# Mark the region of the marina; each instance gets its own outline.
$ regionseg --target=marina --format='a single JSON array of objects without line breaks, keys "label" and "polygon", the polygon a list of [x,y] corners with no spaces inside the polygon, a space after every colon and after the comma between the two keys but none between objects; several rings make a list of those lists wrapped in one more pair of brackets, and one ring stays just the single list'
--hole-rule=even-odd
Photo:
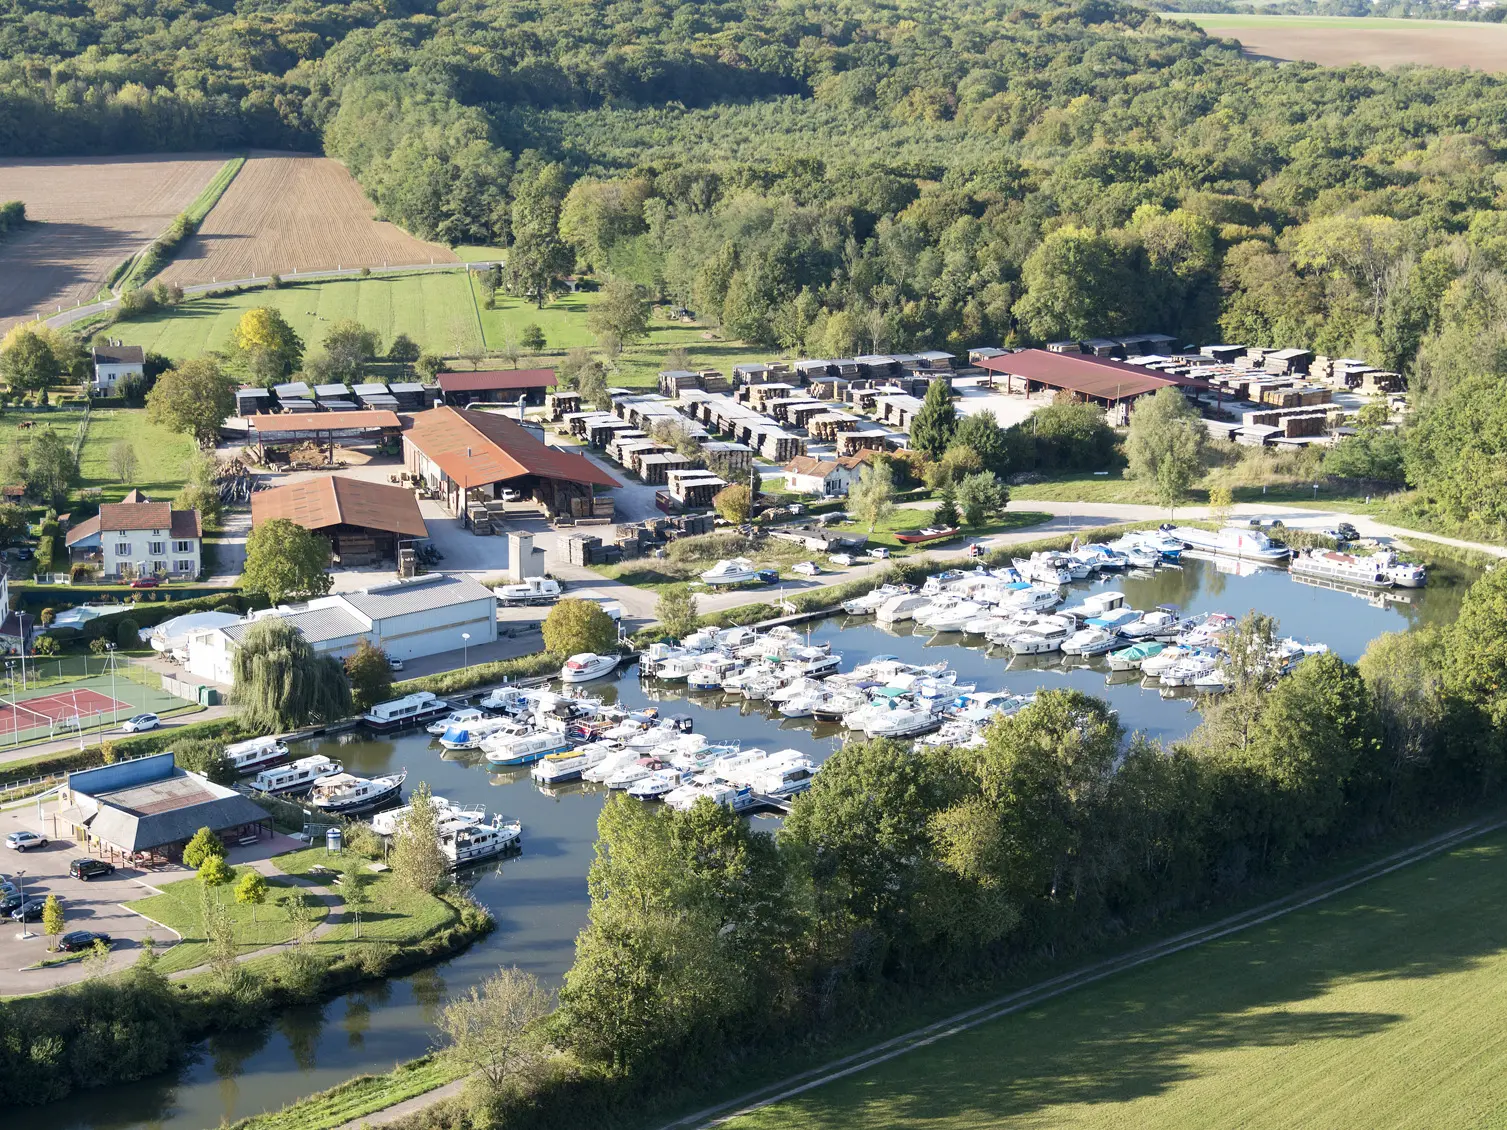
[{"label": "marina", "polygon": [[[272,1029],[215,1037],[177,1075],[113,1087],[108,1111],[88,1093],[46,1107],[46,1117],[63,1130],[192,1130],[271,1108],[369,1069],[371,1062],[395,1062],[425,1053],[431,1043],[434,1018],[447,997],[477,984],[501,964],[514,964],[557,984],[568,965],[587,910],[586,876],[594,850],[597,816],[608,794],[607,772],[627,785],[661,770],[692,767],[701,744],[772,754],[795,750],[818,768],[849,736],[840,719],[862,704],[831,702],[797,718],[783,712],[775,699],[688,691],[684,679],[642,678],[636,665],[571,691],[641,715],[630,738],[677,715],[687,721],[671,724],[684,741],[658,769],[646,765],[648,751],[626,745],[570,783],[546,787],[532,778],[529,763],[498,765],[480,750],[446,752],[422,728],[381,735],[358,731],[293,746],[292,757],[322,756],[367,779],[409,770],[406,791],[422,780],[453,806],[482,808],[520,826],[522,847],[458,871],[460,881],[497,916],[498,929],[471,950],[439,966],[285,1014]],[[1171,607],[1179,619],[1242,615],[1253,608],[1276,616],[1282,631],[1354,661],[1378,633],[1453,621],[1470,572],[1445,566],[1431,567],[1427,587],[1379,594],[1326,581],[1322,585],[1255,562],[1188,558],[1177,567],[1126,567],[1071,583],[1058,610],[1111,611],[1120,592],[1125,606],[1151,613]],[[896,662],[955,677],[954,687],[974,686],[959,714],[915,741],[969,741],[964,723],[1020,709],[1037,690],[1068,687],[1105,698],[1125,728],[1168,742],[1184,736],[1198,724],[1196,689],[1144,685],[1141,670],[1114,668],[1117,651],[1161,642],[1147,638],[1099,656],[1012,655],[979,636],[923,629],[908,621],[881,626],[874,617],[838,614],[802,628],[799,644],[841,656],[842,672],[894,655]],[[714,786],[711,799],[740,811],[764,782]],[[657,803],[680,808],[689,794],[671,790]],[[482,700],[498,706],[518,698],[513,687]],[[778,818],[779,807],[762,807],[759,826]],[[1153,664],[1171,645],[1141,659]],[[662,750],[671,735],[655,735]]]}]

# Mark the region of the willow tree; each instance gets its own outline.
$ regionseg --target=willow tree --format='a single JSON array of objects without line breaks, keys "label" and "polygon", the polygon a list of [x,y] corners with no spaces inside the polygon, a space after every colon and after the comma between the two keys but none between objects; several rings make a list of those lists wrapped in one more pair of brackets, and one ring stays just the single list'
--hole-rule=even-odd
[{"label": "willow tree", "polygon": [[269,618],[252,625],[242,638],[233,660],[233,697],[244,723],[263,733],[282,732],[313,723],[334,721],[351,715],[352,703],[350,685],[339,660],[318,655],[298,631],[280,619]]}]

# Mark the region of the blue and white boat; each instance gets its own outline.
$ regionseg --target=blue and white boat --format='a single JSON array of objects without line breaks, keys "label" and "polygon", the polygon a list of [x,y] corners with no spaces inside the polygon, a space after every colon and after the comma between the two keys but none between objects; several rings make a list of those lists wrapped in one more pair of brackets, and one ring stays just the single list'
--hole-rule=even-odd
[{"label": "blue and white boat", "polygon": [[521,721],[511,721],[505,727],[494,732],[483,740],[481,747],[489,764],[501,766],[529,765],[555,753],[569,749],[572,743],[564,729],[553,726],[540,726]]}]

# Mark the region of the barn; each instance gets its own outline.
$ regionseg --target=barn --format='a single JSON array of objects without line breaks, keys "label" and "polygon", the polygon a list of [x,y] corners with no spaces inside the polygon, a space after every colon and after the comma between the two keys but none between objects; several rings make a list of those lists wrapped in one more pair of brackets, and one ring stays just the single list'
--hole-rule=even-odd
[{"label": "barn", "polygon": [[412,489],[340,475],[326,475],[251,494],[253,526],[274,519],[284,519],[329,538],[336,562],[346,568],[397,560],[400,544],[429,535]]},{"label": "barn", "polygon": [[557,381],[554,369],[530,369],[523,370],[457,372],[441,372],[437,379],[446,404],[461,407],[478,402],[515,405],[521,399],[529,406],[544,405],[546,394],[555,388]]}]

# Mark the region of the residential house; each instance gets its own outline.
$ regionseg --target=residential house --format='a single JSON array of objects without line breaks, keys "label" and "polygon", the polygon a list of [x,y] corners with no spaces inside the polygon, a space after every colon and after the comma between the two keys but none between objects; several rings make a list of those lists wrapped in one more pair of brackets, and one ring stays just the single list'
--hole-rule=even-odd
[{"label": "residential house", "polygon": [[176,580],[195,580],[200,572],[202,531],[199,514],[194,510],[176,510],[167,502],[152,502],[133,489],[122,503],[102,504],[99,514],[73,527],[66,539],[71,561],[95,564],[105,578],[122,580],[149,577]]},{"label": "residential house", "polygon": [[93,390],[96,394],[113,395],[120,380],[127,376],[141,376],[144,372],[145,353],[143,347],[122,345],[118,340],[112,340],[104,345],[98,345],[93,348],[94,379]]},{"label": "residential house", "polygon": [[787,487],[792,492],[829,498],[845,497],[856,476],[856,463],[849,460],[825,460],[811,456],[797,456],[784,466]]}]

